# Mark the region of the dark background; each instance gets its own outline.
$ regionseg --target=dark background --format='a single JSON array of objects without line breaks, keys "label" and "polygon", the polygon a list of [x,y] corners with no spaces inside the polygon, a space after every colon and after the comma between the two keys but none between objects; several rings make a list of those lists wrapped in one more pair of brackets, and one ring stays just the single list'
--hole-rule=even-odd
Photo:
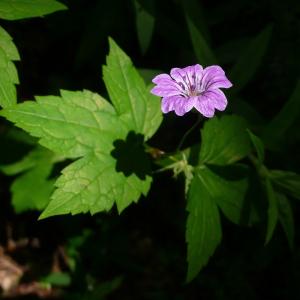
[{"label": "dark background", "polygon": [[[186,218],[182,179],[174,180],[171,173],[156,175],[149,195],[127,209],[119,217],[115,209],[107,214],[54,217],[48,220],[37,221],[38,213],[34,212],[15,215],[9,201],[9,186],[12,179],[1,176],[1,240],[4,245],[8,241],[7,226],[12,228],[13,239],[28,238],[39,238],[40,248],[27,247],[15,253],[14,257],[20,264],[29,265],[31,271],[26,274],[24,281],[37,280],[51,270],[53,255],[59,247],[78,249],[76,267],[72,275],[72,282],[59,297],[70,299],[102,299],[98,294],[89,293],[89,286],[96,286],[120,276],[122,280],[117,288],[112,288],[108,299],[151,299],[155,300],[210,299],[300,299],[300,249],[298,224],[299,204],[293,201],[296,233],[295,249],[291,252],[281,228],[277,226],[274,237],[268,245],[264,247],[265,227],[256,226],[251,228],[234,226],[223,218],[223,241],[208,265],[192,283],[185,284],[186,266],[186,252],[184,236]],[[12,22],[1,22],[2,26],[12,35],[22,58],[17,64],[20,80],[18,91],[20,101],[32,99],[34,95],[58,94],[60,89],[78,90],[88,89],[106,96],[101,67],[108,52],[108,36],[112,37],[132,59],[136,67],[155,69],[167,72],[173,67],[182,67],[197,63],[188,31],[181,3],[175,0],[156,0],[150,10],[155,17],[155,27],[150,45],[144,55],[140,49],[136,30],[134,6],[132,1],[116,0],[105,1],[97,0],[65,0],[68,10],[41,18]],[[214,52],[225,70],[229,69],[236,61],[238,56],[249,40],[269,24],[273,25],[272,37],[263,61],[251,82],[240,92],[240,96],[255,109],[263,123],[267,123],[280,109],[291,94],[299,78],[300,62],[300,2],[291,0],[280,1],[254,0],[205,1],[200,1],[203,20],[208,31],[207,37]],[[166,151],[174,150],[181,136],[196,120],[193,115],[178,119],[172,114],[166,116],[159,131],[150,143],[154,146]],[[282,152],[266,154],[268,166],[300,172],[299,137],[299,119],[294,126],[288,143],[282,145]],[[4,143],[1,150],[7,152],[5,160],[14,160],[30,150],[22,147],[8,154]],[[194,132],[186,142],[188,146],[196,141],[200,132]],[[62,271],[70,272],[69,267],[61,262]],[[74,246],[75,236],[80,246]]]}]

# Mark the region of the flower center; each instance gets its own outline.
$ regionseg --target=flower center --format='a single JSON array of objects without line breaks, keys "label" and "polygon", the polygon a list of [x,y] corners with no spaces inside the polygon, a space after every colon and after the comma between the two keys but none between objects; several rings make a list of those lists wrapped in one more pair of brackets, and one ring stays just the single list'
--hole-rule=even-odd
[{"label": "flower center", "polygon": [[191,96],[192,97],[201,95],[201,92],[197,90],[190,90],[189,96]]}]

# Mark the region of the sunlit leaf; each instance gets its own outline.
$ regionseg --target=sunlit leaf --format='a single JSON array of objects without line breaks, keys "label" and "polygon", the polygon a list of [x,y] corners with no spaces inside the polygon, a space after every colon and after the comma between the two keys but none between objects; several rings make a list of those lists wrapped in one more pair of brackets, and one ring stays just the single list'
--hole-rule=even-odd
[{"label": "sunlit leaf", "polygon": [[15,60],[19,60],[20,58],[16,47],[12,41],[12,39],[8,33],[0,26],[0,106],[7,107],[11,105],[16,103],[17,99],[15,84],[18,84],[19,82],[18,74],[15,66],[13,62]]},{"label": "sunlit leaf", "polygon": [[[92,213],[110,209],[115,202],[120,212],[131,203],[137,200],[142,193],[146,194],[150,186],[151,178],[147,174],[137,175],[133,171],[126,175],[123,170],[117,171],[117,158],[112,157],[111,152],[114,148],[114,142],[118,140],[122,141],[128,136],[129,130],[125,124],[118,117],[114,109],[108,102],[98,95],[87,91],[78,92],[61,91],[61,97],[53,96],[37,97],[37,102],[29,101],[7,108],[0,113],[34,136],[38,137],[41,144],[55,152],[70,158],[81,158],[64,169],[61,176],[56,183],[57,188],[52,197],[51,201],[41,217],[43,218],[55,215],[70,213],[74,214],[88,211]],[[137,159],[133,152],[133,157],[127,157],[128,161]],[[141,160],[140,164],[146,164]]]},{"label": "sunlit leaf", "polygon": [[128,127],[138,133],[144,134],[146,139],[152,136],[159,126],[162,120],[162,115],[160,107],[160,99],[150,93],[150,88],[148,88],[142,78],[134,67],[130,59],[118,46],[112,39],[109,40],[110,48],[110,53],[107,59],[107,65],[103,67],[103,73],[105,84],[111,100],[114,105],[117,114],[121,120],[125,122]]}]

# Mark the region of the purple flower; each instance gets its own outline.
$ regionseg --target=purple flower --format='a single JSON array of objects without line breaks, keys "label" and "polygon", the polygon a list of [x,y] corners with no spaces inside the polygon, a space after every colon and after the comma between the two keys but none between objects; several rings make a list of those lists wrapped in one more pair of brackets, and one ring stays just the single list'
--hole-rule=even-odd
[{"label": "purple flower", "polygon": [[151,81],[157,85],[151,90],[152,94],[163,97],[161,107],[163,113],[167,113],[174,110],[177,115],[181,116],[190,111],[194,106],[203,116],[210,118],[214,116],[215,110],[224,111],[227,105],[227,99],[223,92],[219,88],[229,88],[233,85],[227,78],[223,69],[219,66],[215,65],[204,68],[201,65],[197,64],[196,65],[183,68],[175,68],[171,69],[170,75],[166,74],[160,74]]}]

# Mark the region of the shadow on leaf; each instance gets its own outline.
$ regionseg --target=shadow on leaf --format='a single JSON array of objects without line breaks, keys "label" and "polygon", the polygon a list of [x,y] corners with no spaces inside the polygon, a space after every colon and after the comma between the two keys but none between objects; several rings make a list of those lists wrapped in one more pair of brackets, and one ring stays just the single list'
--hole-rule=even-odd
[{"label": "shadow on leaf", "polygon": [[146,175],[150,175],[150,162],[148,154],[145,152],[143,135],[130,131],[127,136],[125,140],[116,140],[113,144],[115,148],[111,151],[111,155],[117,160],[116,167],[116,172],[121,172],[127,177],[134,173],[138,178],[144,180],[146,177]]}]

